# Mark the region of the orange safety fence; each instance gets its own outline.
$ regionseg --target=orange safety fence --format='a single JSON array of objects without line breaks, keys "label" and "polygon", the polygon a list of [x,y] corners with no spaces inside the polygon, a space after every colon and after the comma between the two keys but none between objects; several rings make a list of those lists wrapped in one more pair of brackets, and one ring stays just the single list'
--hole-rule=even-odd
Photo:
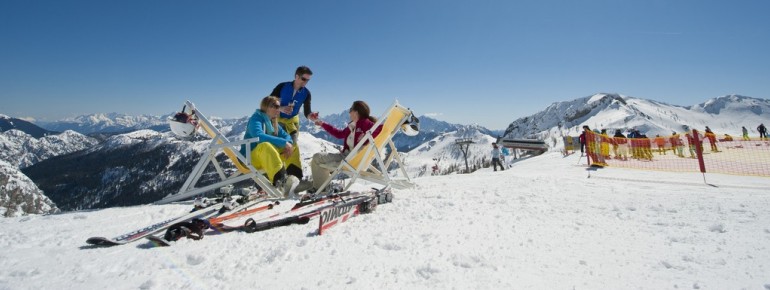
[{"label": "orange safety fence", "polygon": [[671,135],[640,138],[615,137],[586,130],[585,141],[585,149],[589,165],[665,171],[687,172],[718,173],[770,177],[770,139],[752,139],[736,138],[726,135],[719,137],[712,132],[705,133],[695,130],[689,132],[675,133]]}]

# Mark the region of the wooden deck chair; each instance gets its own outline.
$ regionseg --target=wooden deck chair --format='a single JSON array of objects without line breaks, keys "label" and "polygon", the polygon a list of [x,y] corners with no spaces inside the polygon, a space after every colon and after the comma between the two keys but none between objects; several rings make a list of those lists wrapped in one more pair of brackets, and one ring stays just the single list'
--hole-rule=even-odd
[{"label": "wooden deck chair", "polygon": [[[362,139],[340,163],[338,167],[324,167],[332,171],[331,176],[317,190],[317,194],[324,195],[329,193],[329,185],[334,178],[340,174],[349,175],[351,179],[342,191],[346,190],[359,178],[376,183],[398,189],[412,187],[413,185],[403,166],[402,161],[392,139],[401,128],[404,123],[413,118],[412,112],[395,101],[385,113],[378,120],[370,130],[366,132]],[[402,178],[397,179],[388,175],[388,170],[394,162],[399,166]],[[383,126],[380,132],[375,138],[372,134],[379,126]]]},{"label": "wooden deck chair", "polygon": [[[156,202],[156,204],[163,204],[184,199],[231,184],[250,179],[254,180],[257,185],[264,190],[270,198],[283,198],[282,191],[272,186],[269,180],[264,176],[264,172],[255,168],[251,165],[250,150],[246,150],[246,156],[240,153],[238,148],[243,144],[249,149],[251,144],[258,142],[258,138],[254,138],[232,142],[223,134],[199,111],[195,107],[190,101],[186,101],[185,106],[199,127],[203,129],[212,139],[207,149],[203,154],[184,184],[177,194],[171,195],[161,200]],[[217,172],[220,178],[219,182],[198,188],[195,187],[210,162],[213,165]],[[216,157],[220,152],[224,153],[232,162],[238,170],[228,175],[216,159]],[[194,134],[196,129],[188,130],[189,134]]]}]

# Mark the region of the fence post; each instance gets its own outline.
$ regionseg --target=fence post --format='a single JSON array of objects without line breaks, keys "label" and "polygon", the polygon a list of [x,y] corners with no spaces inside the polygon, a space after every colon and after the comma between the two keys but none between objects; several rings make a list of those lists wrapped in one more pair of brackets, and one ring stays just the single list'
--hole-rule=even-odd
[{"label": "fence post", "polygon": [[702,141],[704,141],[699,138],[698,132],[696,129],[692,129],[693,138],[695,145],[696,153],[700,169],[701,172],[705,174],[706,172],[705,165],[703,157]]}]

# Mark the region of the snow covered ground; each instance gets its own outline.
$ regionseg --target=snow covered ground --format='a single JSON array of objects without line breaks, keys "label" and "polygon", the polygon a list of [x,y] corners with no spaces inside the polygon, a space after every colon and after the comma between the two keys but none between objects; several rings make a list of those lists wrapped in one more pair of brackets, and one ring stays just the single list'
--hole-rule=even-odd
[{"label": "snow covered ground", "polygon": [[701,174],[659,172],[608,168],[593,170],[577,165],[579,157],[553,153],[518,161],[510,170],[494,172],[487,168],[468,175],[433,176],[416,179],[417,188],[397,191],[393,204],[381,205],[374,214],[361,215],[336,227],[322,237],[313,235],[315,223],[285,227],[251,234],[235,233],[208,236],[201,241],[183,240],[171,247],[155,248],[145,240],[126,245],[106,248],[86,247],[85,240],[92,236],[114,236],[190,210],[188,205],[152,205],[50,215],[0,219],[0,289],[435,289],[770,289],[770,179],[764,178],[706,174],[706,185]]}]

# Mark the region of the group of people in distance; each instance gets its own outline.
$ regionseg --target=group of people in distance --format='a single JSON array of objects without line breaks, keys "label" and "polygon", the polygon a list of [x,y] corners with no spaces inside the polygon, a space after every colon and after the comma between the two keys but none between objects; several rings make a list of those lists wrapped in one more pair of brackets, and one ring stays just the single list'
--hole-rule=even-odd
[{"label": "group of people in distance", "polygon": [[[767,131],[767,129],[763,123],[761,123],[757,128],[757,130],[759,134],[760,140],[768,140]],[[748,136],[748,131],[745,127],[742,127],[743,139],[746,140],[751,140]]]},{"label": "group of people in distance", "polygon": [[[709,141],[711,152],[721,152],[717,145],[717,136],[707,125],[703,134],[696,130],[684,132],[684,139],[681,134],[674,132],[669,136],[663,136],[657,135],[651,138],[633,128],[628,130],[628,136],[624,135],[620,129],[615,130],[614,135],[609,137],[606,129],[592,131],[589,127],[584,125],[583,130],[579,137],[581,148],[581,153],[586,153],[594,160],[600,161],[608,159],[628,160],[630,158],[641,160],[652,160],[654,151],[661,155],[666,155],[669,149],[677,156],[685,158],[685,147],[689,152],[689,158],[696,158],[696,145],[703,153],[703,139]],[[761,139],[766,140],[766,129],[762,123],[758,128]],[[747,130],[743,126],[743,140],[750,140]],[[726,134],[720,141],[733,141],[732,135]],[[595,138],[590,141],[586,138]],[[614,157],[609,154],[613,153]]]},{"label": "group of people in distance", "polygon": [[[306,87],[313,74],[308,66],[300,66],[295,71],[294,80],[278,84],[269,96],[263,97],[258,108],[249,119],[243,139],[260,138],[257,142],[251,144],[249,153],[251,164],[256,168],[264,171],[268,180],[277,188],[283,191],[284,197],[294,197],[303,191],[314,192],[332,173],[323,167],[336,167],[375,124],[377,120],[370,115],[370,109],[365,101],[354,101],[349,110],[350,121],[345,128],[337,128],[318,119],[318,113],[311,110],[311,93]],[[299,115],[300,107],[303,107],[304,116],[336,138],[344,140],[342,152],[337,153],[323,152],[314,154],[311,163],[312,181],[304,180],[298,143],[300,123]],[[375,137],[380,132],[381,126],[372,131]],[[244,144],[241,148],[241,153],[247,156],[246,147]]]}]

